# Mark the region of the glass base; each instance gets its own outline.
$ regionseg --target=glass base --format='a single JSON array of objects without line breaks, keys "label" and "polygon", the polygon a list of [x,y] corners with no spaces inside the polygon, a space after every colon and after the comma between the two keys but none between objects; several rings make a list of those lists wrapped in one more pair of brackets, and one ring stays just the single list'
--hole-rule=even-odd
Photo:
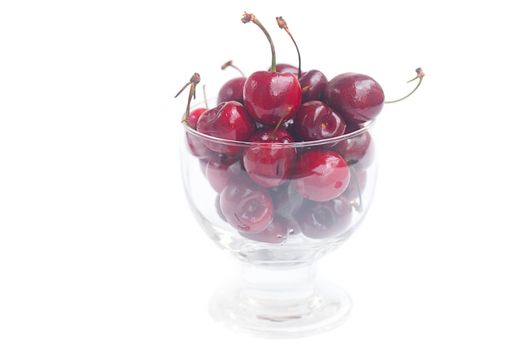
[{"label": "glass base", "polygon": [[275,268],[261,267],[245,264],[238,282],[233,286],[215,293],[210,303],[210,314],[215,320],[232,329],[267,337],[297,337],[306,336],[332,329],[342,324],[347,318],[351,309],[351,300],[348,294],[342,289],[323,282],[316,281],[313,266],[294,268]]}]

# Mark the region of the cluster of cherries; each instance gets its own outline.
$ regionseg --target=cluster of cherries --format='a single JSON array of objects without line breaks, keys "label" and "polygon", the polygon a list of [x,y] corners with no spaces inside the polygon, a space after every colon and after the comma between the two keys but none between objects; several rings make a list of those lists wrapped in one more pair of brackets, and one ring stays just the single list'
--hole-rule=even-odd
[{"label": "cluster of cherries", "polygon": [[[200,159],[202,169],[211,186],[218,194],[216,205],[219,215],[246,238],[271,243],[282,243],[290,233],[301,233],[310,238],[324,238],[347,230],[351,221],[352,209],[360,206],[360,196],[366,181],[366,169],[374,156],[371,136],[362,126],[379,115],[385,101],[383,90],[375,80],[365,74],[349,73],[340,74],[329,81],[320,70],[301,71],[301,60],[298,48],[299,64],[298,68],[288,64],[276,64],[274,45],[268,32],[253,14],[244,13],[242,23],[255,23],[268,38],[272,52],[272,64],[269,70],[255,72],[248,77],[239,77],[226,82],[220,90],[216,107],[190,110],[190,100],[195,97],[196,86],[201,80],[196,72],[177,96],[189,85],[190,90],[184,122],[197,132],[187,132],[187,144],[191,153]],[[297,48],[295,41],[282,17],[277,17],[277,25],[286,31]],[[354,136],[346,138],[342,136],[333,142],[300,143],[307,141],[326,140],[354,132]],[[422,69],[417,69],[418,86],[407,97],[417,89],[424,75]],[[232,67],[237,69],[230,60],[221,68]],[[216,139],[199,136],[199,132]],[[241,141],[246,143],[240,144],[227,141]]]}]

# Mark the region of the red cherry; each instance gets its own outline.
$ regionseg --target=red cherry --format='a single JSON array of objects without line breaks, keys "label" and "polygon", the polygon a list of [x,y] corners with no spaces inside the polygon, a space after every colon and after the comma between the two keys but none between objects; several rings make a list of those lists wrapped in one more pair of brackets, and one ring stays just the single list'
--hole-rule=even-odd
[{"label": "red cherry", "polygon": [[296,77],[298,74],[298,68],[290,64],[282,63],[278,63],[280,64],[276,64],[276,72],[285,73],[290,73],[295,75]]},{"label": "red cherry", "polygon": [[[202,114],[197,123],[197,130],[202,133],[215,137],[227,140],[246,141],[251,137],[255,130],[255,125],[244,108],[240,103],[233,101],[221,103],[216,107],[208,110]],[[234,155],[240,151],[239,147],[228,145],[216,141],[203,140],[203,143],[211,150],[219,153],[223,153],[229,155]]]},{"label": "red cherry", "polygon": [[240,20],[244,23],[252,22],[257,25],[265,35],[270,45],[272,57],[271,71],[259,71],[254,73],[248,77],[244,86],[243,98],[246,108],[252,117],[259,123],[269,126],[273,126],[280,125],[287,120],[291,118],[299,107],[301,102],[301,88],[296,76],[291,73],[282,73],[276,71],[276,61],[275,48],[272,39],[268,32],[259,20],[252,14],[245,12]]},{"label": "red cherry", "polygon": [[343,119],[333,111],[330,107],[319,101],[311,101],[303,104],[299,109],[294,119],[294,123],[293,127],[295,134],[303,141],[326,139],[342,135],[345,133],[346,125]]},{"label": "red cherry", "polygon": [[223,189],[241,173],[242,169],[239,161],[232,160],[226,161],[222,161],[219,159],[215,158],[207,161],[205,168],[205,174],[209,182],[212,187],[217,193],[221,193]]},{"label": "red cherry", "polygon": [[223,85],[219,91],[217,101],[217,105],[223,102],[232,101],[236,101],[240,103],[244,103],[243,96],[243,90],[246,79],[245,77],[238,77],[232,79],[228,81]]},{"label": "red cherry", "polygon": [[223,214],[227,221],[237,230],[248,233],[256,233],[261,232],[266,229],[272,220],[273,214],[273,207],[271,198],[267,191],[252,184],[247,181],[242,180],[233,182],[226,186],[220,195],[220,207]]},{"label": "red cherry", "polygon": [[192,110],[188,116],[187,115],[186,121],[188,124],[192,129],[196,129],[197,123],[199,119],[203,112],[204,112],[208,109],[204,108],[199,108]]},{"label": "red cherry", "polygon": [[287,221],[279,217],[275,217],[269,225],[262,231],[258,233],[253,233],[239,232],[242,236],[251,240],[268,243],[273,243],[275,244],[284,242],[286,240],[288,231],[287,226],[288,228]]},{"label": "red cherry", "polygon": [[[365,132],[337,143],[335,147],[336,151],[341,154],[348,164],[353,164],[361,160],[368,154],[373,152],[373,145],[371,146],[372,139],[370,134],[366,130]],[[359,129],[359,127],[354,125],[349,124],[350,133]],[[368,159],[371,161],[373,159]],[[373,158],[373,156],[369,157]]]},{"label": "red cherry", "polygon": [[243,162],[247,173],[253,181],[262,186],[267,188],[277,186],[287,179],[295,159],[296,153],[295,148],[283,144],[293,142],[293,137],[285,130],[280,128],[274,131],[272,130],[266,130],[258,131],[249,141],[258,142],[244,151]]},{"label": "red cherry", "polygon": [[275,126],[281,121],[285,121],[291,118],[295,113],[299,107],[301,102],[301,90],[299,82],[293,74],[289,73],[284,73],[260,71],[254,73],[248,77],[244,86],[244,100],[246,108],[250,114],[257,121],[268,126]]},{"label": "red cherry", "polygon": [[186,135],[186,144],[188,149],[192,155],[196,157],[201,159],[205,159],[209,157],[211,153],[211,152],[203,143],[198,137],[187,132]]},{"label": "red cherry", "polygon": [[350,228],[352,213],[352,208],[349,202],[344,199],[338,198],[325,202],[308,202],[303,205],[298,214],[300,220],[298,220],[300,226],[303,234],[308,237],[316,239],[320,239],[332,236],[346,232]]},{"label": "red cherry", "polygon": [[300,156],[297,165],[294,182],[295,189],[305,198],[315,201],[322,202],[331,200],[336,198],[344,192],[348,186],[350,179],[350,171],[344,159],[338,154],[332,151],[318,150],[312,150],[306,152]]},{"label": "red cherry", "polygon": [[359,212],[361,212],[363,207],[362,199],[362,195],[365,189],[367,181],[367,170],[365,169],[356,168],[355,166],[351,166],[351,171],[352,177],[349,185],[346,191],[338,198],[345,199],[354,208]]},{"label": "red cherry", "polygon": [[303,73],[299,80],[302,90],[302,104],[308,101],[317,100],[321,100],[324,90],[328,81],[325,75],[321,72],[317,70],[310,70],[310,71]]},{"label": "red cherry", "polygon": [[376,117],[380,112],[383,106],[384,100],[384,94],[380,85],[373,79],[367,75],[354,73],[344,73],[335,77],[327,83],[324,92],[324,101],[344,118],[349,122],[358,123],[363,123]]}]

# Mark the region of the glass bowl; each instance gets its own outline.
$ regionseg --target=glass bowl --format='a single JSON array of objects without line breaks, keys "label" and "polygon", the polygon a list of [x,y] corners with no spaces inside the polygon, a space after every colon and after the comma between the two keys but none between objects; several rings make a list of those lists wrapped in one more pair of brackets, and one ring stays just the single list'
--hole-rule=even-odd
[{"label": "glass bowl", "polygon": [[[314,265],[317,260],[346,241],[362,221],[372,200],[376,176],[376,165],[374,159],[373,122],[369,122],[356,131],[334,138],[315,141],[272,144],[223,140],[199,133],[184,123],[181,152],[182,176],[188,202],[203,231],[218,245],[242,262],[242,271],[238,283],[228,290],[216,294],[210,304],[210,312],[215,319],[231,327],[268,336],[302,336],[329,329],[342,323],[350,311],[351,302],[345,291],[315,279]],[[275,174],[262,173],[245,167],[244,162],[247,152],[256,153],[261,150],[285,154],[293,158],[292,167],[277,167]],[[300,167],[316,161],[316,156],[338,165],[331,167],[316,166]]]}]

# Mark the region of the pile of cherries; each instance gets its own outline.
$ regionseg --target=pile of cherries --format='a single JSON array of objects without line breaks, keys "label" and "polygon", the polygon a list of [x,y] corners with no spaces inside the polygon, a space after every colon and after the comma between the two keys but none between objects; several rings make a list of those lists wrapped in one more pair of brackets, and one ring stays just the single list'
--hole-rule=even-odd
[{"label": "pile of cherries", "polygon": [[[216,207],[219,216],[246,238],[269,243],[281,243],[291,234],[300,234],[316,239],[332,236],[349,230],[353,210],[359,210],[361,203],[360,197],[366,183],[366,170],[373,158],[373,139],[363,126],[379,114],[385,102],[383,90],[375,80],[365,74],[349,73],[340,74],[329,81],[320,70],[301,71],[301,61],[298,49],[299,67],[286,64],[276,64],[274,45],[268,32],[253,14],[243,13],[242,22],[256,24],[268,38],[272,52],[272,64],[269,70],[255,72],[248,77],[239,77],[226,82],[220,90],[216,107],[190,110],[190,100],[195,97],[196,86],[201,80],[196,72],[177,96],[189,85],[190,89],[184,122],[197,132],[186,132],[188,150],[200,160],[202,170],[217,195]],[[282,17],[277,17],[277,25],[286,31],[297,48],[295,41]],[[331,142],[303,143],[307,141],[327,140],[356,131],[354,136],[347,138],[341,137]],[[200,136],[199,132],[225,141],[223,142]],[[419,85],[424,75],[418,68]],[[229,61],[223,67],[237,68]],[[243,145],[226,141],[244,141]]]}]

